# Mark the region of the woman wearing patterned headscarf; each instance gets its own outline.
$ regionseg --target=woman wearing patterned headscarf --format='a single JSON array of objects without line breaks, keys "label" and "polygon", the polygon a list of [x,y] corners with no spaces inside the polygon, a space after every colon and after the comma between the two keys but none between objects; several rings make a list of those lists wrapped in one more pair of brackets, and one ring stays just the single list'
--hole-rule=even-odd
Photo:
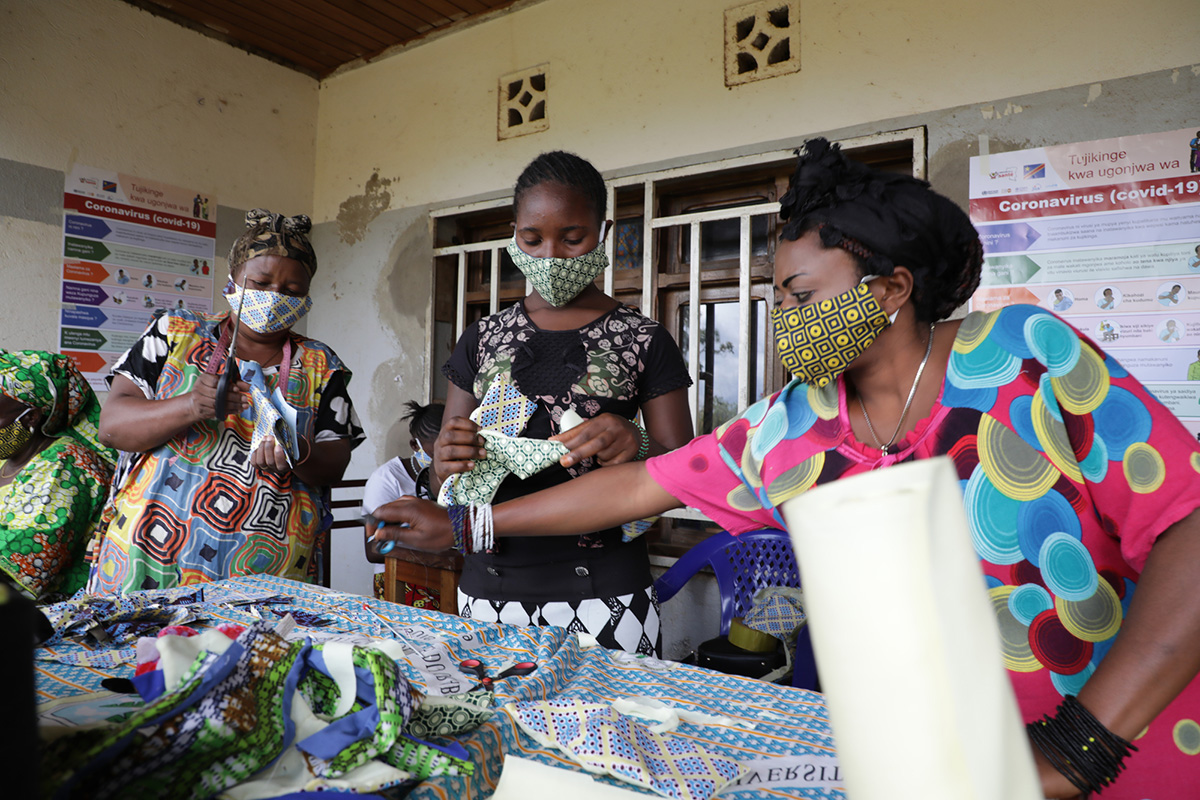
[{"label": "woman wearing patterned headscarf", "polygon": [[[959,474],[972,537],[1003,636],[1003,659],[1030,733],[1046,797],[1072,797],[1104,788],[1103,797],[1160,800],[1195,796],[1200,782],[1200,514],[1200,446],[1188,430],[1131,375],[1085,336],[1045,309],[1021,304],[948,320],[981,280],[982,246],[965,213],[921,180],[874,170],[846,158],[835,145],[819,138],[808,143],[780,205],[781,235],[775,258],[775,334],[780,356],[795,379],[715,431],[670,454],[596,471],[570,483],[497,506],[493,515],[495,536],[547,536],[611,525],[685,506],[695,507],[733,533],[787,525],[778,507],[816,485],[910,461],[949,456]],[[380,538],[433,548],[454,539],[446,512],[413,498],[377,510],[376,517],[413,527],[386,526]]]},{"label": "woman wearing patterned headscarf", "polygon": [[[100,420],[101,440],[122,451],[114,497],[104,515],[105,532],[97,553],[90,588],[97,591],[128,591],[197,583],[246,574],[271,574],[312,581],[316,574],[316,545],[328,513],[328,487],[342,477],[352,449],[364,439],[346,389],[351,373],[329,347],[290,330],[310,309],[309,285],[318,263],[307,234],[312,225],[306,216],[286,217],[257,209],[246,214],[247,231],[232,246],[226,298],[235,313],[205,314],[177,308],[161,314],[114,366],[109,378],[111,393]],[[217,385],[233,347],[241,380],[230,380],[220,418]]]},{"label": "woman wearing patterned headscarf", "polygon": [[90,387],[68,357],[35,350],[0,352],[0,567],[35,600],[44,600],[55,594],[70,595],[85,585],[87,570],[84,554],[99,522],[117,454],[100,444],[97,433],[100,405]]}]

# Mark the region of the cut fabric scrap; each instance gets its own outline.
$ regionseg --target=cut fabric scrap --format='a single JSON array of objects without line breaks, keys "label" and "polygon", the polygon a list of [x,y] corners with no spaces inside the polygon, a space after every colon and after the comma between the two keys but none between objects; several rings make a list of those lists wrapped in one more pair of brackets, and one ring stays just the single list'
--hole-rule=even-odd
[{"label": "cut fabric scrap", "polygon": [[753,598],[753,606],[743,619],[743,624],[750,628],[775,637],[785,642],[791,641],[807,620],[803,605],[803,590],[797,587],[772,586],[760,589]]},{"label": "cut fabric scrap", "polygon": [[442,485],[438,500],[441,505],[466,505],[477,509],[490,504],[502,481],[511,473],[525,479],[556,462],[569,451],[561,443],[519,436],[536,408],[536,403],[522,395],[504,374],[493,380],[480,404],[471,414],[471,419],[480,426],[480,433],[485,439],[486,458],[476,461],[474,469],[453,476]]},{"label": "cut fabric scrap", "polygon": [[415,710],[406,729],[407,733],[419,738],[427,738],[437,736],[453,736],[473,730],[491,718],[493,713],[491,709],[492,696],[486,692],[467,692],[443,697],[428,695]]},{"label": "cut fabric scrap", "polygon": [[496,431],[506,436],[517,437],[522,433],[536,409],[536,402],[524,396],[508,378],[507,374],[500,374],[493,380],[480,403],[470,414],[470,419],[483,429]]},{"label": "cut fabric scrap", "polygon": [[268,391],[262,367],[255,361],[240,362],[242,379],[250,385],[251,408],[242,413],[243,417],[252,421],[254,425],[250,447],[251,452],[255,452],[265,439],[273,438],[284,448],[289,464],[294,466],[299,459],[299,436],[297,430],[297,410],[287,402],[278,386],[272,391]]},{"label": "cut fabric scrap", "polygon": [[573,759],[589,772],[608,775],[675,800],[707,800],[740,776],[744,770],[738,762],[706,751],[689,738],[652,731],[645,726],[617,712],[609,705],[562,699],[517,703],[501,707],[524,730],[543,746],[556,748]]}]

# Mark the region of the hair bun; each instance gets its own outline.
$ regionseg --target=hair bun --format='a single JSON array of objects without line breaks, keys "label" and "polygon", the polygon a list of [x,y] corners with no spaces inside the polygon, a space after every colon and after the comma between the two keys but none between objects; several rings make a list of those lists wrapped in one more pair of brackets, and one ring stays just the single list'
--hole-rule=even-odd
[{"label": "hair bun", "polygon": [[261,208],[257,208],[245,213],[245,223],[247,228],[263,227],[273,232],[280,233],[286,232],[298,234],[308,234],[312,228],[312,223],[310,217],[302,214],[288,217]]},{"label": "hair bun", "polygon": [[273,213],[268,210],[260,208],[256,208],[247,212],[245,216],[245,225],[247,229],[259,226],[265,226],[277,230],[272,223],[279,215]]}]

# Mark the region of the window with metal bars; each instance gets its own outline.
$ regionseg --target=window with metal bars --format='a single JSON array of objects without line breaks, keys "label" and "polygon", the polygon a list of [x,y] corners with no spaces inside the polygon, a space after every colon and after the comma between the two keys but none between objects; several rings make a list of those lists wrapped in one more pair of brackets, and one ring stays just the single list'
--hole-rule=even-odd
[{"label": "window with metal bars", "polygon": [[[615,222],[606,242],[611,266],[596,282],[605,292],[664,324],[680,345],[694,382],[689,397],[696,433],[708,433],[758,399],[780,389],[787,379],[776,355],[768,316],[773,303],[772,264],[778,235],[776,214],[796,157],[790,149],[609,179],[608,214]],[[511,197],[439,210],[433,213],[434,257],[434,294],[429,338],[431,399],[444,402],[447,384],[439,371],[467,324],[523,299],[529,288],[504,249],[512,235]],[[841,146],[854,157],[876,166],[924,177],[925,129],[917,128],[845,140]]]}]

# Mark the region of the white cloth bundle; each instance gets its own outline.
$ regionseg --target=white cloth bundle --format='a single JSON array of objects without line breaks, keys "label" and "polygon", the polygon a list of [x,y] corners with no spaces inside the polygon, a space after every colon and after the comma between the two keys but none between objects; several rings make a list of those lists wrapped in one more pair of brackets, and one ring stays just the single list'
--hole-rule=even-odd
[{"label": "white cloth bundle", "polygon": [[968,530],[957,475],[949,458],[937,458],[889,468],[830,483],[785,502],[782,509],[800,565],[816,658],[834,730],[847,793],[852,800],[1022,800],[1042,797],[1024,727],[1001,657],[1000,636]]}]

